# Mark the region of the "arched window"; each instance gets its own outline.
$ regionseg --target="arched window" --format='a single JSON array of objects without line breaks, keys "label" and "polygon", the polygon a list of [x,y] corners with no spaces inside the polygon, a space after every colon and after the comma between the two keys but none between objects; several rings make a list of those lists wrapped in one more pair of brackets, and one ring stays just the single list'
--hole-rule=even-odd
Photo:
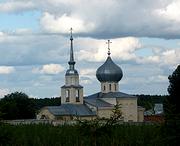
[{"label": "arched window", "polygon": [[117,89],[116,84],[114,84],[114,88],[116,92]]},{"label": "arched window", "polygon": [[109,84],[109,89],[111,92],[111,84]]},{"label": "arched window", "polygon": [[76,102],[80,102],[80,95],[79,90],[76,90]]},{"label": "arched window", "polygon": [[106,86],[104,84],[103,88],[104,92],[106,90]]},{"label": "arched window", "polygon": [[66,90],[66,102],[69,102],[70,96],[70,91],[68,90]]}]

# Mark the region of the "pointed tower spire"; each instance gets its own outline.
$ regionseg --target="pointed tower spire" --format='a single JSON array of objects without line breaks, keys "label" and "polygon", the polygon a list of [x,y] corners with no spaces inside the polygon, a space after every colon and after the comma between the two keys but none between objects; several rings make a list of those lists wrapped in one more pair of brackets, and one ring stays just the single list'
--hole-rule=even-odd
[{"label": "pointed tower spire", "polygon": [[109,57],[111,53],[110,52],[110,43],[112,43],[109,39],[108,42],[105,43],[108,44],[108,53],[107,53]]},{"label": "pointed tower spire", "polygon": [[73,41],[72,30],[73,30],[71,27],[70,32],[70,39],[71,43],[70,48],[70,61],[68,63],[71,70],[74,70],[74,67],[75,63],[74,58],[73,45]]}]

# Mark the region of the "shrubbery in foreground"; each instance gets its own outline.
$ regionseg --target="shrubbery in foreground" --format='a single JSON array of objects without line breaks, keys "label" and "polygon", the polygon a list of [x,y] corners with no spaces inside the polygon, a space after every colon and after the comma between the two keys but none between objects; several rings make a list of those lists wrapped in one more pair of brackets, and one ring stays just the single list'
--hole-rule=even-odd
[{"label": "shrubbery in foreground", "polygon": [[70,146],[95,146],[93,145],[102,146],[114,146],[129,145],[136,146],[134,145],[143,146],[147,146],[156,145],[160,146],[169,145],[164,131],[164,127],[160,125],[128,125],[130,124],[116,125],[103,127],[99,125],[92,126],[91,124],[85,123],[87,124],[67,125],[59,126],[45,125],[39,124],[41,125],[19,125],[15,126],[6,124],[0,124],[0,145],[5,146],[5,145],[30,146]]}]

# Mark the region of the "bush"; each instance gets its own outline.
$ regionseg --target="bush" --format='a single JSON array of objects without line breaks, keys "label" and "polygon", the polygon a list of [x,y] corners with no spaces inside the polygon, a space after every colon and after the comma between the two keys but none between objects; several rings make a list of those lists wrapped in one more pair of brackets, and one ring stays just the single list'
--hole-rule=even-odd
[{"label": "bush", "polygon": [[132,125],[126,124],[120,125],[116,124],[112,126],[107,126],[105,130],[100,124],[96,134],[87,128],[93,128],[93,124],[89,127],[84,127],[84,125],[69,125],[57,126],[38,124],[40,125],[19,125],[15,126],[4,124],[0,124],[0,145],[4,146],[9,145],[37,146],[62,146],[60,145],[67,146],[71,145],[76,146],[96,146],[94,145],[103,146],[117,146],[121,145],[126,146],[126,145],[131,146],[137,145],[141,146],[145,146],[157,145],[159,146],[167,144],[163,138],[163,126],[159,125]]}]

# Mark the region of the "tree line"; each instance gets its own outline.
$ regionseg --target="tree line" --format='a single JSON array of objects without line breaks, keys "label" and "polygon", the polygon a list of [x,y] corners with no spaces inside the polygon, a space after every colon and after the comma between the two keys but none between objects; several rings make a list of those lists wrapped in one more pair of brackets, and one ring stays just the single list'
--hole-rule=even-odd
[{"label": "tree line", "polygon": [[3,96],[5,97],[0,100],[0,119],[6,120],[21,119],[31,119],[36,118],[36,114],[42,107],[47,106],[57,106],[61,105],[61,101],[60,98],[56,97],[40,99],[30,98],[29,97],[27,94],[20,92],[15,92],[10,94]]}]

